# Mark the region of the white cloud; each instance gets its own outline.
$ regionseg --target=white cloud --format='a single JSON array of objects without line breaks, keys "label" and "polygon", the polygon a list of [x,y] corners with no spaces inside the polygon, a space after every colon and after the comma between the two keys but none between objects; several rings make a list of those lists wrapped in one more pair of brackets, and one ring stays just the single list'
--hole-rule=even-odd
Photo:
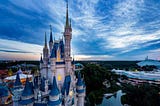
[{"label": "white cloud", "polygon": [[74,56],[75,60],[109,60],[113,58],[113,56],[107,55],[76,55]]},{"label": "white cloud", "polygon": [[133,46],[138,45],[142,43],[144,43],[151,40],[155,40],[159,38],[155,35],[133,35],[131,36],[127,36],[115,37],[117,36],[112,37],[108,37],[107,40],[109,43],[110,44],[105,47],[108,48],[126,48],[127,47],[128,48]]},{"label": "white cloud", "polygon": [[40,55],[41,52],[42,54],[43,47],[39,45],[26,43],[17,41],[10,40],[0,39],[0,50],[4,50],[15,51],[27,52]]}]

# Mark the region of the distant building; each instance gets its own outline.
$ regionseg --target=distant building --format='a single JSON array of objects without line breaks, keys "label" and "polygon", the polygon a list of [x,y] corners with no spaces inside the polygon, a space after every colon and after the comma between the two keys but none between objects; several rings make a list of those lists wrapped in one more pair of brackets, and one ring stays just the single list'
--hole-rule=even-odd
[{"label": "distant building", "polygon": [[33,76],[32,81],[29,81],[28,77],[26,80],[25,86],[23,88],[18,72],[17,75],[16,80],[14,86],[12,90],[13,94],[13,106],[74,106],[84,106],[85,100],[85,85],[83,80],[81,77],[80,73],[78,74],[78,78],[76,78],[75,71],[75,65],[73,60],[72,62],[71,51],[71,46],[72,32],[71,21],[69,21],[68,12],[68,4],[67,2],[66,17],[66,22],[64,30],[64,40],[63,38],[58,40],[53,40],[52,33],[52,28],[51,26],[50,31],[49,50],[47,44],[47,38],[45,33],[45,42],[43,50],[43,58],[41,55],[40,64],[40,72],[37,76]]},{"label": "distant building", "polygon": [[160,62],[157,60],[148,59],[148,55],[145,60],[142,61],[137,63],[137,65],[141,67],[146,66],[157,66],[155,67],[160,68]]}]

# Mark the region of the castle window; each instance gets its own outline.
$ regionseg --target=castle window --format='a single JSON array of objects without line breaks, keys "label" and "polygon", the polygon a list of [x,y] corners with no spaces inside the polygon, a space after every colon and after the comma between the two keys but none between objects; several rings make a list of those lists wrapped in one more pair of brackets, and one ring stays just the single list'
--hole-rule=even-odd
[{"label": "castle window", "polygon": [[61,75],[59,74],[57,78],[58,80],[59,81],[63,80],[62,79]]},{"label": "castle window", "polygon": [[58,48],[57,53],[57,61],[59,62],[61,59],[60,50]]}]

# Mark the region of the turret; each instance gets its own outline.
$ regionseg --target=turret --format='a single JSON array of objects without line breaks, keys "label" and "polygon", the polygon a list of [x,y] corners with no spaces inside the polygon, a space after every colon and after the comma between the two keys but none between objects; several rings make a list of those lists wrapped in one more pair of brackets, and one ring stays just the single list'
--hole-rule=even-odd
[{"label": "turret", "polygon": [[21,101],[18,103],[22,106],[33,106],[34,102],[34,97],[33,84],[32,82],[29,82],[29,78],[27,76],[26,80],[25,87],[22,93],[21,97]]},{"label": "turret", "polygon": [[41,53],[40,62],[40,70],[43,66],[43,62],[42,55]]},{"label": "turret", "polygon": [[54,43],[51,54],[50,58],[51,62],[51,71],[53,72],[55,70],[56,60],[56,54],[57,56],[56,51],[56,43]]},{"label": "turret", "polygon": [[64,55],[65,59],[65,63],[66,67],[65,65],[66,70],[65,68],[66,72],[65,74],[67,75],[70,74],[71,68],[71,62],[72,60],[70,54],[71,56],[71,45],[72,33],[72,29],[69,23],[68,12],[68,1],[67,1],[66,16],[66,22],[65,27],[64,31],[65,29],[64,33],[65,47],[64,45],[65,51],[64,49],[65,53],[65,57]]},{"label": "turret", "polygon": [[12,98],[13,102],[13,106],[19,106],[18,102],[20,99],[23,89],[22,84],[20,78],[19,73],[17,73],[15,82],[13,88],[13,93],[12,91],[13,95]]},{"label": "turret", "polygon": [[78,73],[78,78],[76,86],[77,95],[78,99],[77,102],[77,106],[84,106],[85,92],[85,86],[83,81],[82,80],[80,73]]},{"label": "turret", "polygon": [[14,88],[18,88],[23,86],[22,85],[20,78],[19,73],[17,73],[16,78],[14,85]]},{"label": "turret", "polygon": [[59,90],[57,86],[56,78],[54,75],[53,79],[53,83],[52,88],[49,94],[49,100],[48,105],[51,106],[61,106],[61,103],[60,94]]},{"label": "turret", "polygon": [[45,42],[43,50],[43,61],[46,66],[47,66],[48,62],[48,56],[49,58],[48,52],[47,41],[46,32],[45,34]]},{"label": "turret", "polygon": [[65,42],[65,55],[66,59],[67,57],[71,57],[70,56],[71,50],[70,52],[71,48],[71,44],[70,46],[72,35],[72,29],[69,23],[68,10],[68,3],[67,1],[66,15],[66,21],[64,34]]},{"label": "turret", "polygon": [[[45,95],[48,94],[48,82],[46,81],[46,79],[43,78],[40,82],[40,78],[39,78],[39,75],[38,78],[36,82],[38,84],[38,88],[36,94],[34,94],[36,96],[36,100],[35,99],[34,106],[47,106],[47,101],[43,97],[42,95]],[[41,82],[41,83],[40,83]],[[46,82],[47,82],[47,83]],[[47,85],[46,85],[47,84]],[[47,93],[46,92],[47,92]],[[45,94],[44,94],[45,93]]]},{"label": "turret", "polygon": [[52,26],[50,24],[50,39],[49,44],[50,54],[51,54],[53,46],[53,42],[52,31]]},{"label": "turret", "polygon": [[65,106],[71,106],[72,104],[72,97],[73,95],[68,96],[70,91],[71,81],[71,77],[72,76],[69,75],[65,76],[65,79],[63,84],[62,91],[63,99]]},{"label": "turret", "polygon": [[48,79],[45,79],[44,76],[41,80],[41,83],[40,88],[42,92],[43,90],[43,94],[48,94]]},{"label": "turret", "polygon": [[48,50],[47,41],[46,32],[45,35],[45,42],[43,50],[43,57],[44,67],[42,67],[46,69],[46,73],[44,74],[47,76],[45,76],[48,80],[48,69],[49,55]]}]

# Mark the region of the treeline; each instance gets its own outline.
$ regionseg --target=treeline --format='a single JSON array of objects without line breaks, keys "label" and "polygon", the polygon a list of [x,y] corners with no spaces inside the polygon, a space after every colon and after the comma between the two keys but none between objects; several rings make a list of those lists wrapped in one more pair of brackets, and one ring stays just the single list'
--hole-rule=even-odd
[{"label": "treeline", "polygon": [[1,61],[0,64],[0,69],[7,69],[11,67],[12,66],[14,66],[22,64],[30,64],[39,65],[39,61]]},{"label": "treeline", "polygon": [[160,96],[159,94],[160,88],[157,86],[152,85],[148,84],[139,85],[135,86],[128,84],[123,84],[123,90],[126,94],[127,95],[123,95],[121,99],[122,104],[128,104],[132,106],[160,106]]},{"label": "treeline", "polygon": [[137,68],[139,66],[135,63],[141,62],[139,61],[78,61],[76,62],[81,62],[83,64],[89,64],[87,63],[95,64],[99,64],[99,65],[108,69],[114,69],[112,68],[116,69],[119,69],[132,70]]},{"label": "treeline", "polygon": [[[82,75],[84,75],[84,78],[86,86],[86,94],[89,99],[90,103],[89,105],[92,106],[96,104],[100,104],[102,103],[103,95],[104,93],[109,92],[114,92],[120,89],[120,87],[116,85],[116,83],[118,80],[118,78],[119,76],[113,73],[106,68],[101,66],[102,65],[96,64],[86,63],[85,65],[84,63],[84,68],[81,72]],[[105,80],[109,81],[111,85],[112,86],[108,89],[106,89],[106,88],[103,84],[103,83]]]}]

